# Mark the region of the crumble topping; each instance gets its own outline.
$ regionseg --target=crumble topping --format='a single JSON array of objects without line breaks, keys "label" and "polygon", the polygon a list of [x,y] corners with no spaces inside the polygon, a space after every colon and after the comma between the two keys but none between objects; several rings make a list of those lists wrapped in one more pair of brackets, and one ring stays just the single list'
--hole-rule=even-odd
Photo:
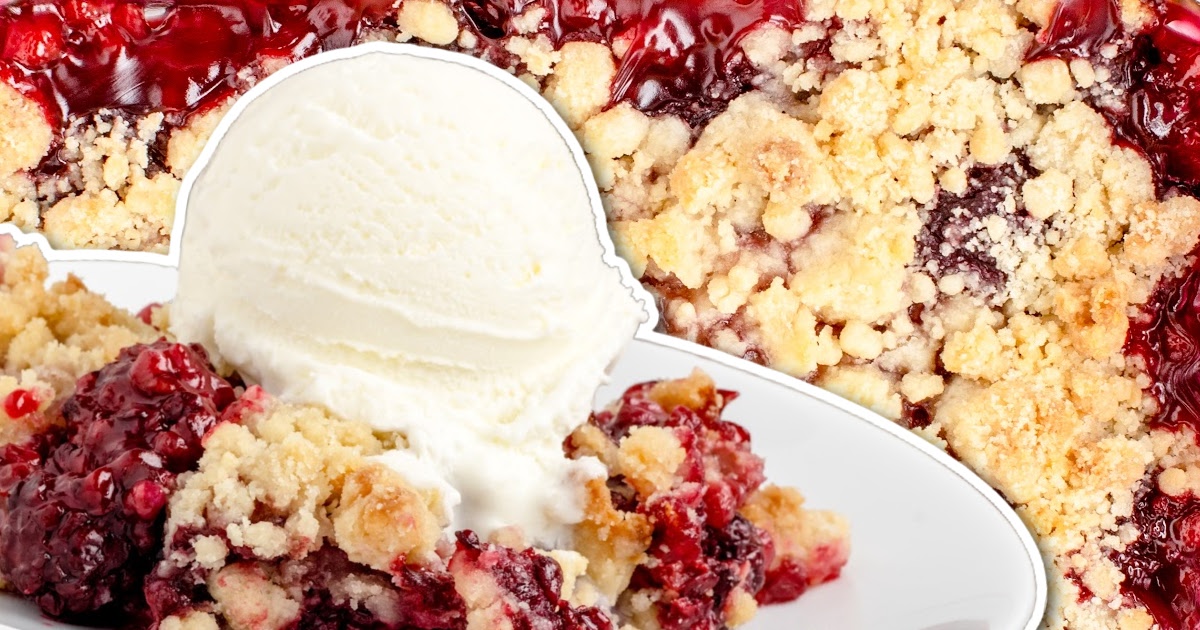
[{"label": "crumble topping", "polygon": [[171,501],[165,535],[170,542],[186,531],[204,532],[194,540],[185,539],[181,548],[167,548],[167,561],[179,567],[194,563],[208,570],[219,570],[225,561],[225,550],[244,549],[257,559],[270,560],[290,554],[314,553],[328,541],[340,548],[351,560],[386,572],[398,558],[423,559],[431,554],[445,523],[440,521],[437,495],[412,489],[398,474],[367,458],[382,452],[384,447],[366,425],[334,418],[318,408],[289,406],[276,401],[254,388],[242,396],[235,422],[225,422],[204,438],[205,452],[195,473],[184,475]]},{"label": "crumble topping", "polygon": [[78,378],[114,360],[122,348],[141,342],[154,341],[160,334],[130,314],[113,307],[102,298],[87,291],[81,282],[74,277],[47,287],[48,270],[45,259],[32,247],[14,248],[11,239],[0,237],[0,371],[0,393],[6,396],[16,389],[36,391],[43,408],[57,398],[69,394]]},{"label": "crumble topping", "polygon": [[[49,150],[53,139],[53,131],[44,114],[36,103],[8,85],[0,85],[0,120],[4,121],[5,134],[0,144],[0,171],[6,179],[19,172],[35,167]],[[12,215],[1,215],[6,221]]]}]

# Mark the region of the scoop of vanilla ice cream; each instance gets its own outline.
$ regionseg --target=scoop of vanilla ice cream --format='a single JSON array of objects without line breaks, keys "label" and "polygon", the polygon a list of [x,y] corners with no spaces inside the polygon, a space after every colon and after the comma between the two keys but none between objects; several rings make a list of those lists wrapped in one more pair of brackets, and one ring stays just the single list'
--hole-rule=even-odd
[{"label": "scoop of vanilla ice cream", "polygon": [[617,269],[607,264],[587,181],[564,137],[521,85],[448,60],[376,51],[305,68],[262,91],[221,136],[188,195],[180,255],[179,293],[172,306],[172,332],[182,340],[202,342],[249,380],[287,401],[323,405],[338,415],[404,434],[408,446],[380,458],[418,483],[441,489],[455,527],[483,532],[515,524],[540,543],[552,544],[582,515],[582,481],[603,474],[597,461],[570,461],[563,456],[561,441],[587,417],[594,390],[645,314]]}]

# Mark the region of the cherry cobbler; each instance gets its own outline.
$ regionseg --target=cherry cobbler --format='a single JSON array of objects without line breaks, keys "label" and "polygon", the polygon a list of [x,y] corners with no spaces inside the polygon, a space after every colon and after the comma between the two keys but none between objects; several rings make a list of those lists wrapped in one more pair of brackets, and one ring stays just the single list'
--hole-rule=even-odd
[{"label": "cherry cobbler", "polygon": [[[969,465],[1013,504],[1040,541],[1052,581],[1047,628],[1188,628],[1200,626],[1200,351],[1200,72],[1200,10],[1189,0],[452,0],[173,1],[150,5],[112,0],[42,0],[12,3],[1,13],[0,218],[43,233],[55,246],[165,250],[175,192],[210,131],[236,95],[282,65],[313,52],[371,40],[406,41],[471,53],[509,70],[544,94],[576,133],[590,157],[619,251],[658,299],[665,331],[811,381],[909,427]],[[284,591],[304,567],[261,573]],[[641,571],[631,583],[669,590],[666,579]],[[72,352],[98,369],[91,345]],[[43,370],[65,361],[51,345]],[[612,441],[624,435],[589,424]],[[636,484],[613,496],[636,497]]]},{"label": "cherry cobbler", "polygon": [[704,373],[634,386],[608,408],[592,415],[562,445],[569,458],[596,457],[608,473],[587,483],[584,519],[573,527],[571,549],[533,549],[516,528],[502,528],[485,539],[468,529],[449,534],[437,489],[417,487],[372,456],[405,446],[405,435],[374,431],[365,423],[334,417],[321,407],[290,405],[213,367],[203,347],[177,343],[160,333],[169,311],[153,306],[137,316],[117,310],[73,279],[46,288],[46,264],[35,247],[15,249],[0,240],[0,577],[6,590],[25,596],[51,617],[91,625],[167,630],[360,628],[378,630],[648,630],[716,630],[741,625],[762,605],[794,600],[811,587],[837,578],[849,555],[848,526],[839,515],[806,509],[797,491],[764,483],[763,460],[754,454],[746,430],[721,416],[736,393],[717,389]]}]

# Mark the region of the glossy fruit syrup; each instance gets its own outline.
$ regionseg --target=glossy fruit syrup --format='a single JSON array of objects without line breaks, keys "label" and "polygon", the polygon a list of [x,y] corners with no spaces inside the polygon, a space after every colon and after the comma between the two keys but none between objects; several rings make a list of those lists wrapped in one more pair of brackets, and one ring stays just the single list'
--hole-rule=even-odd
[{"label": "glossy fruit syrup", "polygon": [[[1139,495],[1131,521],[1140,531],[1140,539],[1113,558],[1126,576],[1123,589],[1147,607],[1164,630],[1200,627],[1200,502],[1193,496],[1169,497],[1159,491],[1152,477]],[[1182,278],[1164,281],[1131,324],[1125,351],[1142,364],[1153,381],[1149,392],[1158,402],[1159,409],[1152,421],[1152,426],[1175,430],[1187,428],[1200,432],[1200,263],[1196,263]]]},{"label": "glossy fruit syrup", "polygon": [[25,443],[0,448],[0,569],[10,588],[33,600],[46,614],[96,623],[108,615],[139,614],[146,607],[141,596],[142,579],[160,549],[164,511],[177,475],[192,468],[202,453],[201,441],[235,397],[233,388],[215,373],[200,347],[160,342],[123,349],[117,361],[80,379],[75,392],[61,405],[61,424]]},{"label": "glossy fruit syrup", "polygon": [[802,23],[802,3],[792,0],[565,0],[557,0],[552,9],[551,35],[560,42],[576,39],[596,39],[609,43],[624,42],[629,50],[621,57],[612,89],[613,102],[627,101],[644,112],[677,114],[694,124],[705,121],[724,109],[729,101],[750,89],[754,71],[741,49],[741,42],[746,35],[767,22],[789,29]]},{"label": "glossy fruit syrup", "polygon": [[[1063,0],[1057,6],[1050,23],[1038,35],[1028,54],[1029,59],[1055,58],[1089,60],[1095,66],[1108,68],[1115,74],[1112,83],[1126,95],[1120,107],[1101,107],[1120,139],[1140,148],[1151,162],[1160,182],[1167,187],[1178,186],[1193,193],[1200,192],[1200,8],[1186,0],[1168,0],[1159,4],[1152,24],[1141,33],[1126,33],[1121,21],[1118,0]],[[1106,56],[1104,46],[1111,47]]]},{"label": "glossy fruit syrup", "polygon": [[[0,76],[40,102],[51,119],[61,123],[108,108],[138,115],[160,110],[172,115],[168,122],[178,124],[190,113],[202,111],[245,89],[256,64],[291,61],[322,51],[352,45],[366,28],[387,23],[394,14],[391,0],[176,0],[151,3],[120,0],[30,0],[0,8]],[[803,20],[801,4],[785,0],[550,0],[543,5],[547,15],[541,28],[558,46],[569,41],[595,41],[626,46],[612,89],[612,102],[628,101],[648,113],[675,113],[697,124],[723,110],[728,101],[749,89],[754,72],[740,48],[744,36],[766,22],[790,28]],[[487,43],[513,35],[512,19],[535,3],[522,0],[462,0],[456,3],[463,23]]]},{"label": "glossy fruit syrup", "polygon": [[0,9],[0,69],[11,83],[40,101],[51,118],[61,121],[109,108],[139,115],[154,111],[185,115],[215,105],[245,86],[239,74],[255,63],[274,59],[290,61],[324,50],[351,45],[364,25],[380,18],[391,3],[383,0],[173,0],[167,3],[114,0],[35,0],[12,3]]},{"label": "glossy fruit syrup", "polygon": [[[1051,23],[1039,33],[1028,58],[1085,59],[1114,73],[1113,83],[1126,97],[1119,107],[1097,107],[1111,123],[1117,138],[1140,149],[1149,158],[1163,194],[1195,194],[1200,192],[1200,11],[1195,6],[1174,1],[1157,4],[1155,21],[1141,33],[1127,33],[1121,23],[1118,0],[1062,0],[1055,9]],[[1139,539],[1113,558],[1126,576],[1123,589],[1151,612],[1162,629],[1200,628],[1200,502],[1193,496],[1169,497],[1160,492],[1153,477],[1139,495],[1131,521],[1141,533]],[[1166,278],[1131,323],[1124,351],[1152,377],[1149,392],[1158,402],[1158,410],[1150,424],[1159,428],[1200,430],[1200,263],[1195,263],[1178,278]]]},{"label": "glossy fruit syrup", "polygon": [[1200,627],[1200,501],[1193,495],[1171,497],[1160,492],[1152,481],[1137,497],[1131,521],[1143,535],[1122,552],[1113,555],[1113,559],[1125,575],[1124,591],[1138,600],[1153,616],[1162,630],[1189,630]]}]

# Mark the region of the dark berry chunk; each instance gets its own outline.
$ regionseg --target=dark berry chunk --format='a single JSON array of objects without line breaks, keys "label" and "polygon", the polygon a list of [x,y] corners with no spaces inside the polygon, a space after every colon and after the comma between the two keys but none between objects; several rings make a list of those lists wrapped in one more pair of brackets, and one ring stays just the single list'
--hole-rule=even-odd
[{"label": "dark berry chunk", "polygon": [[1200,515],[1200,500],[1190,494],[1174,497],[1163,494],[1158,488],[1156,480],[1152,477],[1137,495],[1130,522],[1140,531],[1139,537],[1122,552],[1113,554],[1113,559],[1125,576],[1122,589],[1141,602],[1164,630],[1181,630],[1200,626]]},{"label": "dark berry chunk", "polygon": [[560,597],[563,584],[562,570],[554,559],[530,549],[518,551],[506,547],[484,543],[472,531],[462,531],[457,534],[457,548],[449,564],[449,569],[468,598],[478,601],[494,601],[493,605],[481,613],[496,627],[506,624],[516,630],[613,630],[613,623],[601,610],[591,607],[574,607]]},{"label": "dark berry chunk", "polygon": [[400,595],[399,609],[404,613],[405,623],[414,628],[423,629],[459,628],[465,626],[464,604],[454,585],[454,579],[448,572],[406,565],[393,570],[393,581]]},{"label": "dark berry chunk", "polygon": [[463,630],[467,626],[463,601],[454,588],[454,580],[446,571],[417,567],[400,567],[391,579],[394,595],[383,600],[389,602],[383,607],[370,607],[341,595],[335,596],[336,585],[352,578],[360,582],[387,584],[389,576],[351,562],[342,551],[334,547],[325,547],[299,561],[294,561],[283,571],[303,593],[300,615],[287,628],[297,630]]},{"label": "dark berry chunk", "polygon": [[143,609],[140,585],[161,547],[163,512],[177,474],[193,467],[202,452],[201,441],[234,398],[234,388],[214,373],[202,349],[163,342],[124,349],[116,362],[80,379],[75,393],[61,406],[63,424],[23,445],[8,445],[0,455],[0,569],[15,590],[35,601],[48,615],[75,618],[96,612],[112,614],[123,605],[133,612]]},{"label": "dark berry chunk", "polygon": [[1029,176],[1029,167],[1022,159],[992,167],[978,166],[969,171],[967,189],[958,195],[942,189],[928,209],[928,216],[917,239],[918,262],[936,278],[961,273],[970,289],[983,294],[992,294],[1007,282],[1007,275],[999,266],[991,250],[993,244],[987,230],[987,221],[996,216],[1002,217],[1015,231],[1032,230],[1032,217],[1025,213],[1020,198],[1020,187]]}]

